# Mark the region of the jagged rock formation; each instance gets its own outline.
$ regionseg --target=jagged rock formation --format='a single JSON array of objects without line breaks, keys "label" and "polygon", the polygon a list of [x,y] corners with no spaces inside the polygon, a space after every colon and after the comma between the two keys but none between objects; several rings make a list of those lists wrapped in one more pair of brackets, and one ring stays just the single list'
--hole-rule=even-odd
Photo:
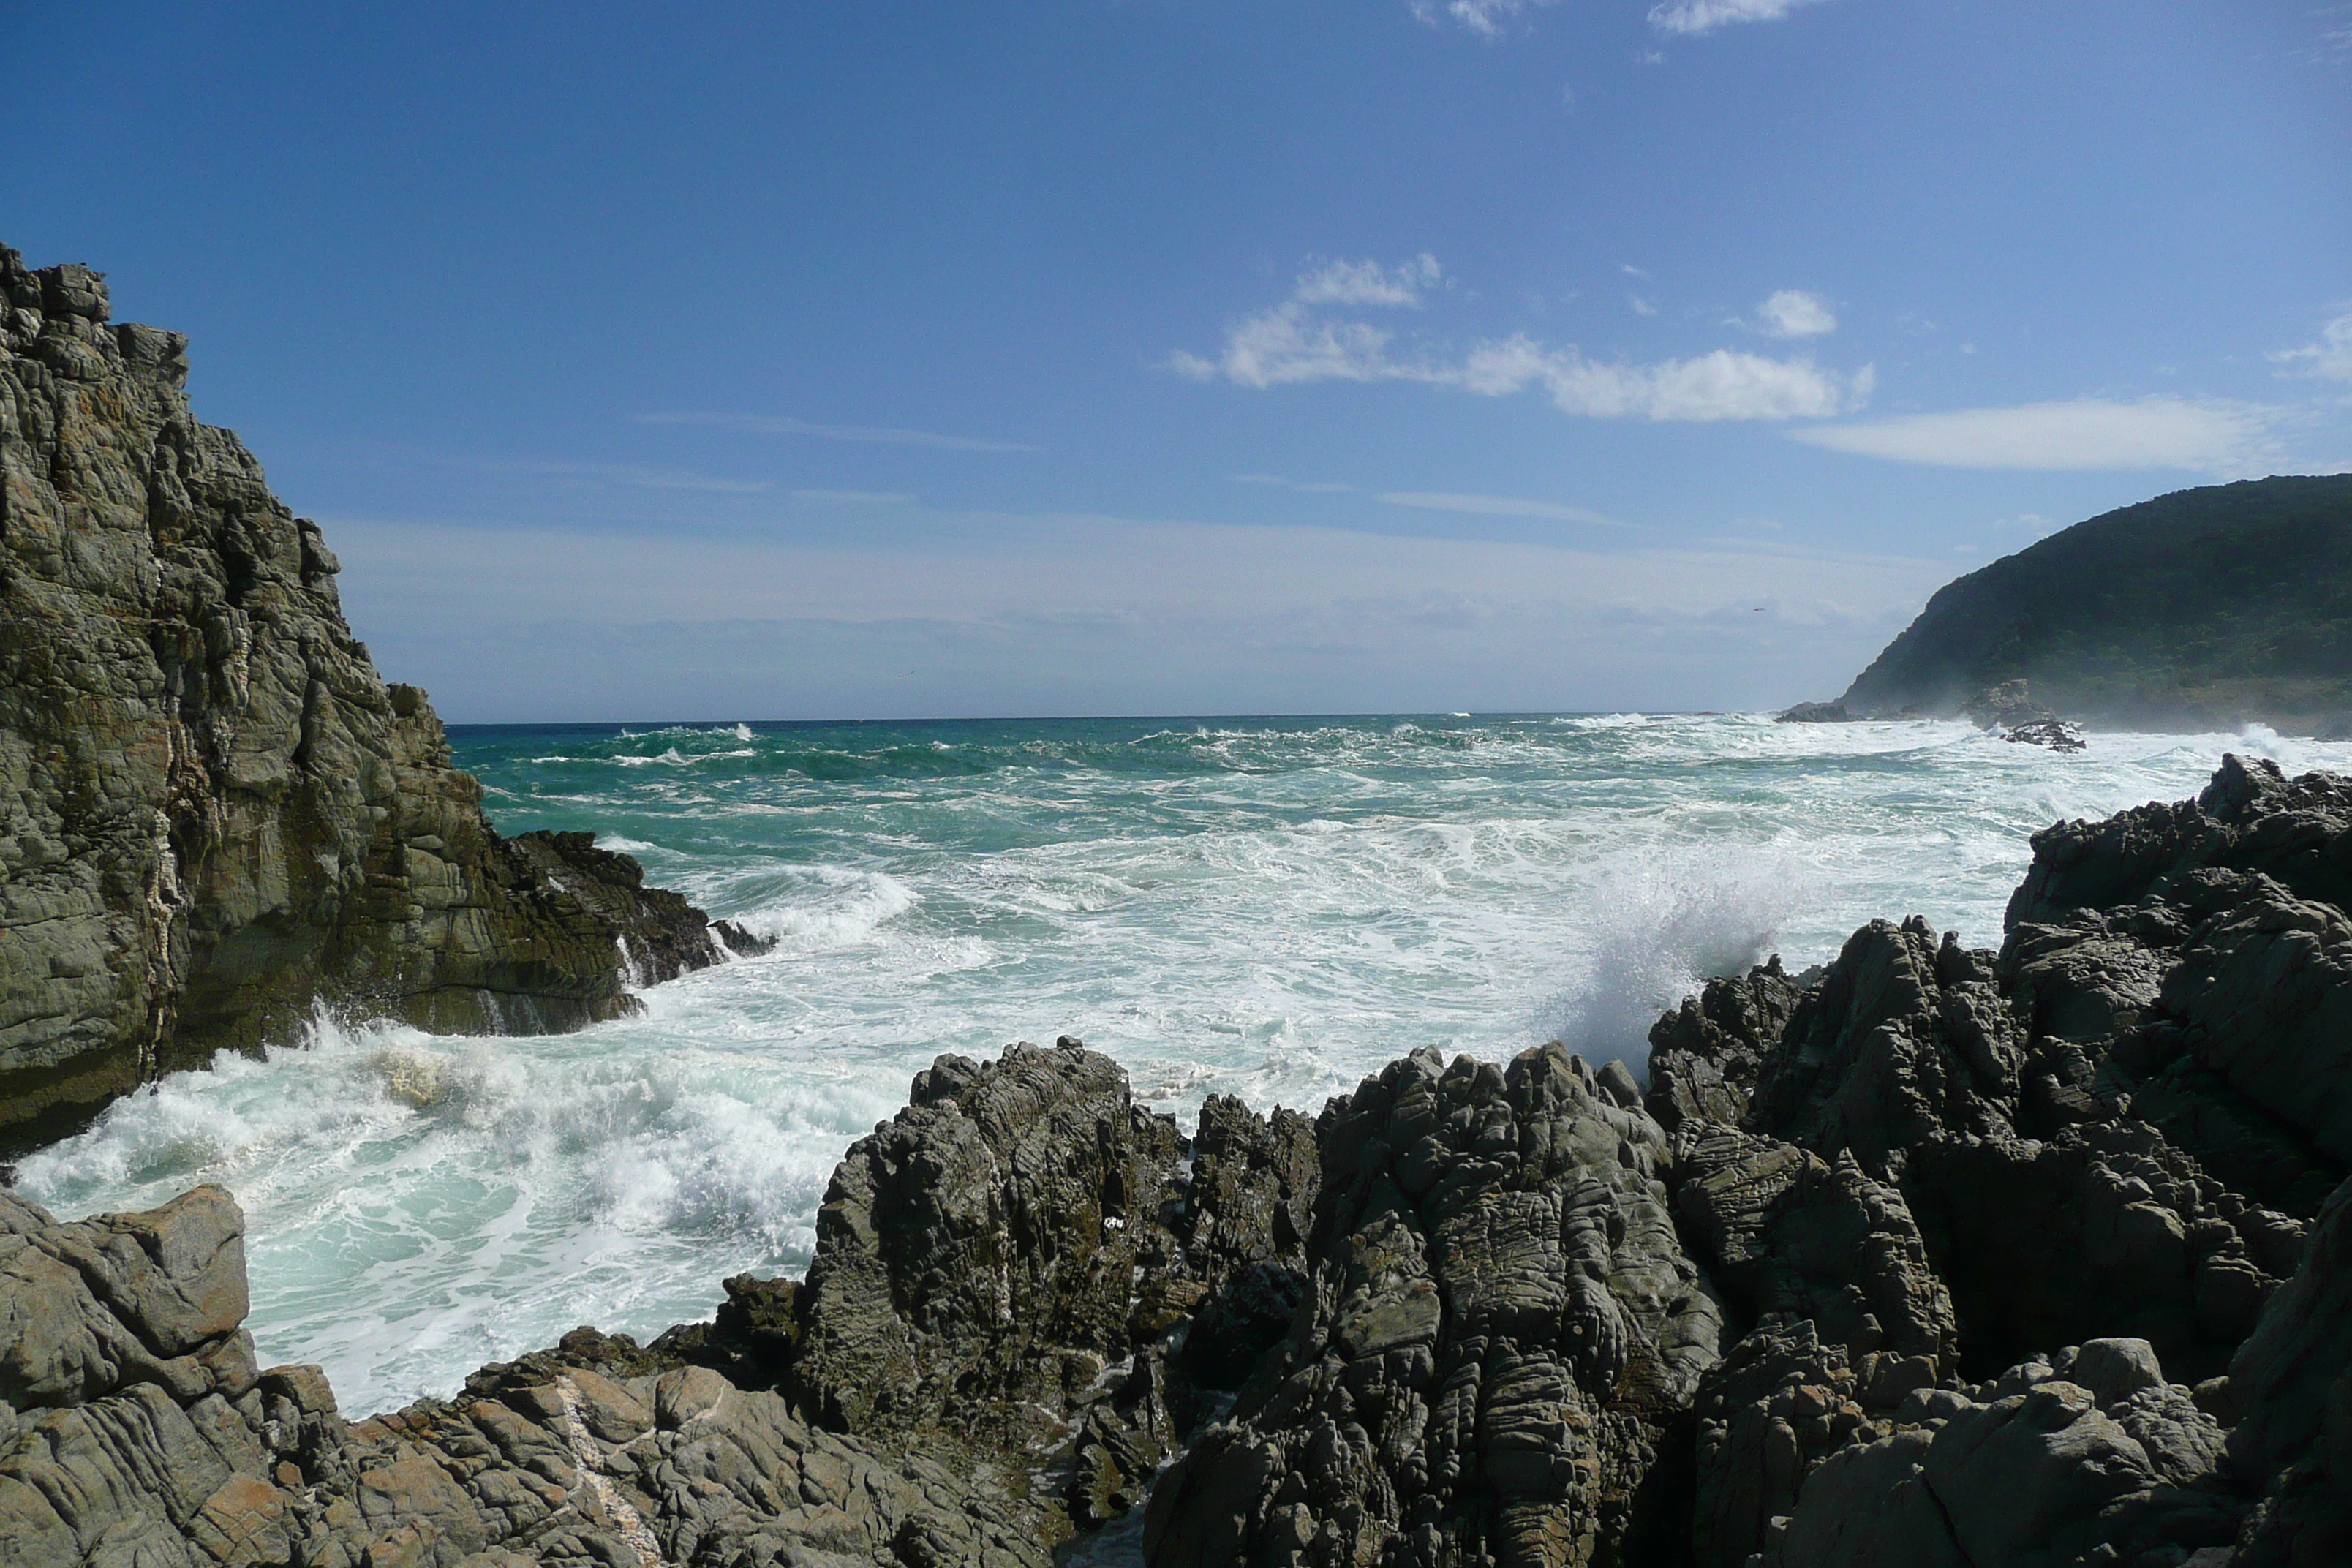
[{"label": "jagged rock formation", "polygon": [[1232,1389],[1286,1327],[1304,1279],[1304,1235],[1318,1184],[1311,1126],[1288,1111],[1263,1119],[1233,1100],[1211,1101],[1183,1171],[1184,1144],[1172,1120],[1133,1104],[1124,1069],[1066,1036],[1049,1049],[1016,1044],[993,1064],[945,1056],[914,1080],[909,1108],[848,1151],[820,1210],[818,1248],[804,1284],[733,1279],[718,1321],[666,1334],[653,1348],[776,1387],[825,1425],[892,1453],[947,1454],[1014,1503],[1049,1537],[1091,1527],[1129,1510],[1220,1388]]},{"label": "jagged rock formation", "polygon": [[[1831,704],[1856,715],[1962,712],[2007,727],[2063,714],[2112,727],[2208,730],[2260,721],[2299,733],[2346,732],[2352,698],[2352,478],[2338,476],[2269,478],[2174,492],[2076,524],[1938,589],[1916,620]],[[2021,689],[2011,717],[1983,699],[2011,686]],[[2038,703],[2022,700],[2021,684],[2030,680]]]},{"label": "jagged rock formation", "polygon": [[1307,1295],[1277,1358],[1254,1379],[1230,1420],[1204,1435],[1159,1487],[1146,1524],[1146,1552],[1155,1564],[1574,1562],[1664,1543],[1678,1527],[1669,1510],[1687,1435],[1683,1418],[1702,1372],[1716,1360],[1721,1317],[1712,1295],[1677,1244],[1663,1184],[1664,1134],[1640,1110],[1632,1081],[1608,1082],[1556,1046],[1521,1056],[1508,1068],[1419,1052],[1326,1110],[1316,1129],[1325,1157]]},{"label": "jagged rock formation", "polygon": [[627,1342],[572,1335],[566,1352],[484,1370],[460,1397],[347,1425],[316,1367],[255,1368],[252,1342],[238,1325],[247,1306],[241,1215],[223,1190],[205,1186],[158,1211],[66,1226],[0,1194],[0,1559],[16,1568],[70,1563],[148,1568],[301,1564],[309,1568],[512,1568],[532,1563],[648,1568],[663,1563],[876,1563],[887,1568],[1046,1568],[1048,1553],[1021,1521],[921,1458],[882,1458],[856,1442],[806,1425],[774,1394],[742,1391],[709,1369],[636,1364]]},{"label": "jagged rock formation", "polygon": [[[2352,787],[2229,759],[2200,799],[2039,834],[2000,952],[1968,952],[1918,923],[1871,925],[1784,1015],[1776,974],[1717,983],[1654,1032],[1653,1110],[1676,1121],[1682,1203],[1705,1206],[1720,1180],[1697,1158],[1734,1139],[1773,1138],[1880,1190],[1891,1237],[1841,1260],[1816,1227],[1789,1245],[1746,1248],[1777,1274],[1797,1258],[1846,1287],[1846,1304],[1786,1289],[1756,1302],[1758,1327],[1724,1366],[1786,1367],[1778,1380],[1749,1371],[1737,1397],[1701,1409],[1732,1462],[1701,1465],[1701,1563],[1801,1564],[2147,1563],[2331,1562],[2352,1520],[2328,1484],[2344,1471],[2327,1404],[2352,1355],[2344,1260],[2323,1256],[2313,1224],[2339,1225],[2352,1147],[2338,1131],[2349,1065],[2332,1009],[2352,1005],[2352,974],[2337,957],[2352,874]],[[1834,1442],[1789,1418],[1794,1389],[1831,1393],[1865,1340],[1918,1334],[1948,1324],[1948,1348],[1890,1413],[1885,1390]],[[1720,1279],[1743,1253],[1687,1223],[1684,1230]],[[1728,1436],[1742,1425],[1789,1435],[1740,1447]],[[1922,1279],[1948,1293],[1948,1313],[1904,1311],[1934,1301]],[[1874,1258],[1911,1291],[1873,1286]]]},{"label": "jagged rock formation", "polygon": [[184,394],[186,339],[152,327],[113,323],[103,279],[79,265],[27,271],[16,252],[0,247],[0,1132],[55,1126],[162,1072],[206,1060],[215,1049],[288,1037],[322,1004],[458,1032],[520,1032],[573,1028],[626,1008],[620,942],[648,981],[713,961],[719,938],[682,899],[640,888],[638,868],[570,834],[503,840],[486,822],[475,781],[452,768],[443,730],[419,689],[383,683],[341,616],[333,555],[315,524],[291,515],[232,433],[195,422]]},{"label": "jagged rock formation", "polygon": [[1506,1066],[1416,1054],[1306,1118],[1212,1100],[1192,1139],[1134,1104],[1117,1065],[1070,1039],[983,1064],[943,1057],[835,1174],[806,1282],[731,1279],[719,1318],[637,1346],[592,1332],[471,1379],[464,1397],[344,1427],[313,1373],[251,1371],[232,1205],[203,1190],[166,1211],[69,1226],[0,1204],[0,1546],[29,1563],[465,1564],[1040,1563],[1068,1537],[1137,1510],[1150,1568],[1225,1565],[1549,1568],[2312,1568],[2352,1554],[2352,783],[2229,760],[2200,799],[2042,833],[2000,951],[1969,950],[1916,921],[1864,926],[1825,969],[1792,977],[1776,962],[1712,984],[1654,1027],[1650,1085],[1547,1046]]}]

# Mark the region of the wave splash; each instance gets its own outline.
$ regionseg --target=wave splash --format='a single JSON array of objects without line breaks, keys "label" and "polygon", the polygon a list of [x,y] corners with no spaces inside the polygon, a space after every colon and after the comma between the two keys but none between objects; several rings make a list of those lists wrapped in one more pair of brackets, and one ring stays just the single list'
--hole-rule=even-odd
[{"label": "wave splash", "polygon": [[1538,1039],[1555,1038],[1595,1065],[1623,1060],[1646,1085],[1649,1029],[1658,1017],[1712,978],[1738,973],[1766,958],[1790,921],[1818,901],[1819,889],[1811,874],[1789,858],[1761,851],[1686,849],[1663,852],[1630,867],[1605,871],[1581,900],[1580,925],[1593,936],[1578,979],[1538,1008],[1534,1026]]}]

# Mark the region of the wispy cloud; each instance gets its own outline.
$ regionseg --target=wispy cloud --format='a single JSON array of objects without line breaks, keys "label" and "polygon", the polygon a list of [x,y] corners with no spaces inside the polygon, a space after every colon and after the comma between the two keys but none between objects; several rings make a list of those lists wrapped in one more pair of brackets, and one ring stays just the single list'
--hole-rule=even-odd
[{"label": "wispy cloud", "polygon": [[2342,314],[2325,324],[2315,342],[2292,350],[2273,353],[2266,356],[2274,363],[2299,366],[2305,374],[2327,379],[2352,382],[2352,313]]},{"label": "wispy cloud", "polygon": [[[349,611],[386,666],[433,688],[446,712],[467,719],[674,713],[680,690],[715,712],[798,718],[904,708],[904,712],[1356,711],[1764,705],[1847,680],[1952,572],[1948,559],[1892,562],[1712,548],[1642,551],[1613,533],[1605,542],[1439,538],[1417,532],[1067,517],[964,516],[948,532],[810,542],[768,533],[522,529],[326,520],[352,579]],[[534,584],[522,601],[510,591],[520,571]]]},{"label": "wispy cloud", "polygon": [[1386,352],[1392,334],[1365,322],[1338,321],[1313,317],[1295,300],[1244,319],[1229,330],[1223,352],[1213,361],[1179,350],[1166,363],[1178,373],[1203,382],[1223,376],[1239,384],[1262,388],[1278,384],[1332,380],[1366,382],[1406,377],[1406,371],[1389,361]]},{"label": "wispy cloud", "polygon": [[1658,307],[1652,301],[1639,295],[1628,293],[1629,305],[1636,314],[1644,317],[1654,317],[1659,313]]},{"label": "wispy cloud", "polygon": [[793,500],[814,503],[867,504],[883,504],[895,505],[911,503],[917,499],[913,494],[905,492],[886,492],[823,489],[797,489],[789,492]]},{"label": "wispy cloud", "polygon": [[1622,529],[1633,528],[1632,524],[1588,509],[1504,496],[1439,492],[1387,492],[1375,495],[1374,500],[1393,506],[1477,515],[1538,518]]},{"label": "wispy cloud", "polygon": [[950,450],[1001,452],[1039,451],[1034,444],[955,436],[907,428],[835,426],[784,416],[697,412],[645,414],[636,416],[639,423],[660,426],[700,426],[756,434],[800,436],[863,443],[914,446]]},{"label": "wispy cloud", "polygon": [[1835,331],[1839,321],[1827,303],[1818,296],[1803,290],[1786,289],[1776,291],[1759,307],[1759,330],[1775,338],[1796,339],[1827,334]]},{"label": "wispy cloud", "polygon": [[1533,10],[1555,4],[1559,0],[1410,0],[1411,13],[1419,20],[1431,26],[1440,26],[1449,20],[1489,40],[1500,37],[1507,26]]},{"label": "wispy cloud", "polygon": [[1282,489],[1303,493],[1353,493],[1359,487],[1347,483],[1332,481],[1310,482],[1293,481],[1283,476],[1269,474],[1251,473],[1232,475],[1228,478],[1234,482]]},{"label": "wispy cloud", "polygon": [[502,459],[468,460],[464,466],[508,473],[553,477],[640,489],[748,495],[764,493],[772,488],[768,482],[709,476],[689,471],[633,465]]},{"label": "wispy cloud", "polygon": [[1244,319],[1229,329],[1223,350],[1213,359],[1180,351],[1167,360],[1167,367],[1199,381],[1223,380],[1253,388],[1325,382],[1409,382],[1496,397],[1540,387],[1566,415],[1591,417],[1641,417],[1659,421],[1822,418],[1856,411],[1866,403],[1875,380],[1871,366],[1849,377],[1801,358],[1781,360],[1730,350],[1647,364],[1594,361],[1573,348],[1551,349],[1523,334],[1478,343],[1460,358],[1407,358],[1392,353],[1393,334],[1369,322],[1319,317],[1294,300]]},{"label": "wispy cloud", "polygon": [[2352,61],[2352,4],[2338,3],[2320,6],[2311,14],[2321,23],[2321,29],[2310,52],[2311,60],[2324,64],[2344,64]]},{"label": "wispy cloud", "polygon": [[1647,16],[1653,26],[1664,31],[1683,35],[1703,35],[1731,24],[1780,20],[1800,5],[1811,4],[1813,0],[1669,0],[1653,6]]},{"label": "wispy cloud", "polygon": [[2043,470],[2173,468],[2233,475],[2255,471],[2275,455],[2273,430],[2281,411],[2257,405],[2158,396],[2127,403],[2098,398],[1911,416],[1857,424],[1811,426],[1789,432],[1794,439],[1838,451],[1937,466]]},{"label": "wispy cloud", "polygon": [[1505,395],[1539,385],[1562,413],[1589,417],[1643,417],[1656,421],[1770,420],[1828,416],[1858,409],[1866,403],[1876,381],[1873,366],[1847,377],[1802,359],[1780,360],[1729,350],[1650,364],[1595,362],[1571,349],[1552,351],[1522,335],[1477,347],[1450,376],[1449,384],[1486,395]]},{"label": "wispy cloud", "polygon": [[1388,268],[1376,261],[1333,260],[1299,276],[1292,299],[1301,303],[1405,307],[1421,305],[1423,290],[1439,286],[1444,279],[1443,269],[1433,256],[1425,252],[1396,267]]}]

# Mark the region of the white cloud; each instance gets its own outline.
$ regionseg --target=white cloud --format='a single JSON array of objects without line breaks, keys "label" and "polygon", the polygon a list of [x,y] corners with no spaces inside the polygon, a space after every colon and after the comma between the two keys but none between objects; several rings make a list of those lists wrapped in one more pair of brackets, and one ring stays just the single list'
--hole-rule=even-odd
[{"label": "white cloud", "polygon": [[1833,450],[1916,463],[1968,468],[2063,470],[2156,468],[2234,474],[2253,471],[2273,455],[2276,411],[2260,405],[2158,396],[2127,403],[2097,398],[1912,416],[1851,425],[1822,426],[1790,431],[1792,438]]},{"label": "white cloud", "polygon": [[1434,492],[1388,492],[1375,495],[1375,500],[1395,506],[1479,515],[1528,517],[1623,529],[1633,525],[1588,509],[1496,495]]},{"label": "white cloud", "polygon": [[864,443],[906,445],[952,450],[1006,452],[1040,450],[1036,445],[947,435],[914,429],[835,426],[810,422],[792,417],[700,412],[644,414],[636,416],[639,423],[664,426],[697,425],[751,433],[793,435]]},{"label": "white cloud", "polygon": [[1390,353],[1391,334],[1367,323],[1320,319],[1293,301],[1245,319],[1229,331],[1224,350],[1214,361],[1180,351],[1166,361],[1167,367],[1197,380],[1223,379],[1255,388],[1328,381],[1404,381],[1497,397],[1540,386],[1562,413],[1579,416],[1696,422],[1832,417],[1865,405],[1874,384],[1874,369],[1867,366],[1849,378],[1802,358],[1781,360],[1729,350],[1650,364],[1596,362],[1571,349],[1551,350],[1524,335],[1478,344],[1456,363],[1400,360]]},{"label": "white cloud", "polygon": [[1422,303],[1422,291],[1443,282],[1443,270],[1434,257],[1425,252],[1391,269],[1375,261],[1350,262],[1337,259],[1299,277],[1292,298],[1300,303],[1369,306],[1416,306]]},{"label": "white cloud", "polygon": [[867,504],[898,505],[913,502],[917,499],[912,493],[819,489],[799,489],[789,492],[793,500],[815,503]]},{"label": "white cloud", "polygon": [[1836,331],[1838,321],[1827,303],[1818,296],[1800,289],[1786,289],[1776,291],[1758,308],[1762,329],[1769,336],[1790,339],[1823,335]]},{"label": "white cloud", "polygon": [[1640,296],[1629,293],[1628,298],[1631,307],[1638,316],[1652,317],[1658,315],[1658,307],[1651,301]]},{"label": "white cloud", "polygon": [[1500,37],[1507,24],[1528,12],[1558,3],[1558,0],[1447,0],[1442,5],[1436,0],[1410,0],[1411,13],[1426,26],[1440,26],[1448,18],[1473,32],[1489,39]]},{"label": "white cloud", "polygon": [[1812,0],[1669,0],[1653,6],[1647,16],[1652,25],[1664,31],[1685,35],[1704,35],[1724,26],[1740,23],[1781,20],[1793,9]]},{"label": "white cloud", "polygon": [[1386,359],[1390,334],[1367,323],[1332,321],[1313,317],[1300,305],[1292,301],[1244,320],[1229,330],[1224,352],[1214,362],[1180,351],[1167,362],[1171,368],[1196,380],[1210,380],[1221,374],[1236,384],[1255,387],[1324,380],[1371,381],[1398,378],[1409,374]]},{"label": "white cloud", "polygon": [[2305,374],[2333,380],[2352,381],[2352,313],[2346,313],[2326,323],[2315,342],[2294,350],[2273,353],[2266,356],[2275,363],[2306,365]]},{"label": "white cloud", "polygon": [[1475,349],[1447,383],[1478,394],[1503,396],[1538,384],[1564,414],[1593,417],[1643,417],[1655,421],[1707,421],[1828,417],[1865,404],[1876,379],[1871,366],[1848,378],[1801,359],[1780,360],[1728,350],[1648,365],[1592,362],[1573,350],[1549,351],[1523,335]]}]

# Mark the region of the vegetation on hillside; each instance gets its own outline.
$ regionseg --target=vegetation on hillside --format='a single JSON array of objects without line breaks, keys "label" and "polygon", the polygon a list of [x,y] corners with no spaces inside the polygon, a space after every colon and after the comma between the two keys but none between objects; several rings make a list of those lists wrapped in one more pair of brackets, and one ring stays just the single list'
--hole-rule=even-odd
[{"label": "vegetation on hillside", "polygon": [[2179,491],[2084,521],[1946,585],[1841,699],[1850,712],[1950,714],[1989,686],[2024,678],[2039,701],[2071,718],[2132,727],[2186,728],[2261,721],[2300,731],[2341,725],[2352,712],[2352,476],[2279,477]]}]

